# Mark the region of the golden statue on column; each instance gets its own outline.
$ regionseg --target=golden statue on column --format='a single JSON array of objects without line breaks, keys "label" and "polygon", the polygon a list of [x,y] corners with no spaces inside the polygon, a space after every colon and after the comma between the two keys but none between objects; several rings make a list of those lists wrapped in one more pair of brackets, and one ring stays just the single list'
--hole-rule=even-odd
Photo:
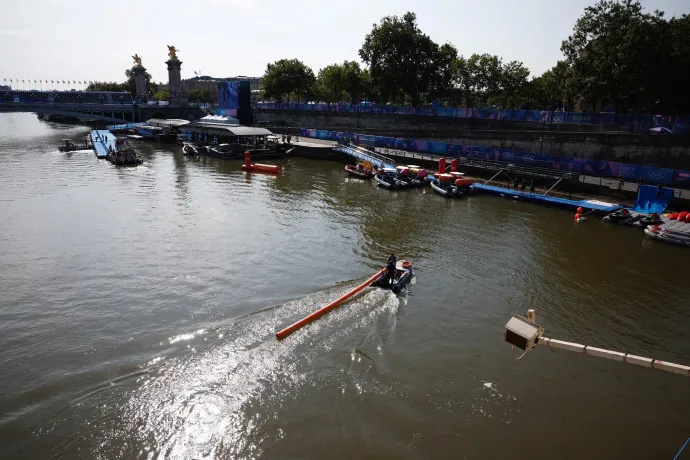
[{"label": "golden statue on column", "polygon": [[176,60],[178,59],[177,56],[176,52],[177,52],[176,48],[173,46],[167,45],[168,51],[168,55],[171,61],[172,60]]}]

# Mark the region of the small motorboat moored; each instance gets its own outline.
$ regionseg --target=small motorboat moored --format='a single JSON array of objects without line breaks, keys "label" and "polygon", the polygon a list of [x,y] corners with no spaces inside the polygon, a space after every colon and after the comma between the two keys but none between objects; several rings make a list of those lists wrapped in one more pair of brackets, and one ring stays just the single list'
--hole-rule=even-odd
[{"label": "small motorboat moored", "polygon": [[374,175],[374,181],[380,186],[390,189],[398,189],[407,187],[406,183],[398,179],[397,174],[397,170],[394,168],[382,168],[378,173]]},{"label": "small motorboat moored", "polygon": [[184,143],[182,149],[183,155],[188,156],[197,156],[200,154],[199,153],[197,149],[193,144],[189,143],[185,142],[187,143]]},{"label": "small motorboat moored", "polygon": [[683,246],[690,246],[690,233],[666,229],[657,225],[650,225],[645,228],[644,231],[646,235],[654,239],[668,243]]},{"label": "small motorboat moored", "polygon": [[427,174],[426,170],[419,168],[411,168],[408,166],[399,166],[396,168],[397,172],[397,179],[405,184],[406,186],[411,188],[416,187],[420,187],[424,186],[428,184]]},{"label": "small motorboat moored", "polygon": [[370,179],[374,176],[374,172],[360,163],[356,166],[352,165],[347,165],[344,167],[345,171],[355,176],[365,179]]},{"label": "small motorboat moored", "polygon": [[438,178],[431,181],[431,188],[438,193],[446,197],[451,198],[457,198],[463,196],[464,193],[456,186],[451,182],[454,177],[450,174],[440,174]]},{"label": "small motorboat moored", "polygon": [[616,224],[621,225],[632,225],[636,220],[635,216],[626,208],[622,208],[606,215],[603,220]]},{"label": "small motorboat moored", "polygon": [[59,151],[62,152],[70,152],[85,149],[89,149],[88,143],[85,141],[83,146],[79,146],[74,143],[71,139],[62,139],[63,144],[59,146],[58,147]]},{"label": "small motorboat moored", "polygon": [[391,281],[391,274],[385,272],[369,286],[392,290],[396,294],[408,286],[414,276],[411,262],[404,260],[396,262],[396,270],[394,274],[392,274],[393,279]]}]

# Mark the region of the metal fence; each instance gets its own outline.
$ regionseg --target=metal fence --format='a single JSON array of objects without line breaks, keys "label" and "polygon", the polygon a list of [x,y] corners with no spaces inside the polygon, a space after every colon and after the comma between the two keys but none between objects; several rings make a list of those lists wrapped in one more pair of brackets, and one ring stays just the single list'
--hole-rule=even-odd
[{"label": "metal fence", "polygon": [[521,110],[478,108],[432,107],[422,107],[364,104],[331,104],[281,103],[255,102],[252,108],[266,110],[294,110],[316,112],[362,113],[373,114],[408,115],[473,119],[562,124],[606,125],[621,131],[630,132],[645,132],[652,127],[663,126],[679,134],[690,131],[690,115],[617,114],[613,113],[573,112],[566,112],[543,110]]}]

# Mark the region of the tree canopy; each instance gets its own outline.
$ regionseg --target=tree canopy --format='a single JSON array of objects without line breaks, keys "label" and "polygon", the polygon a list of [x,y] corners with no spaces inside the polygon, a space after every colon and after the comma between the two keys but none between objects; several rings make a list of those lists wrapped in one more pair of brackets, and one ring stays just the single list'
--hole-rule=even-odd
[{"label": "tree canopy", "polygon": [[571,87],[574,93],[584,98],[592,107],[598,102],[607,104],[619,111],[689,110],[688,97],[687,72],[690,68],[690,38],[690,18],[686,15],[666,21],[663,12],[646,13],[638,0],[611,1],[601,0],[596,5],[586,8],[582,17],[576,22],[573,34],[563,41],[561,49],[572,69]]},{"label": "tree canopy", "polygon": [[[136,92],[135,76],[133,67],[126,70],[125,73],[127,80],[121,83],[111,82],[93,82],[87,86],[86,91],[104,91],[125,92],[129,92],[134,96]],[[151,76],[147,71],[145,75],[147,86],[147,95],[153,95],[158,89],[158,85],[151,81]]]},{"label": "tree canopy", "polygon": [[327,66],[320,70],[316,79],[315,88],[315,93],[318,99],[328,103],[345,102],[357,103],[369,95],[370,89],[369,73],[363,70],[356,61],[346,61],[342,64],[335,64]]},{"label": "tree canopy", "polygon": [[690,113],[690,86],[686,83],[690,70],[690,15],[667,20],[662,11],[646,12],[638,0],[600,0],[597,4],[586,8],[574,26],[573,32],[562,44],[563,59],[539,76],[534,76],[522,62],[515,60],[505,62],[497,55],[475,53],[468,56],[460,56],[452,44],[438,45],[418,27],[416,14],[408,12],[402,16],[385,16],[365,37],[358,55],[367,68],[354,61],[324,66],[315,78],[311,69],[296,59],[278,61],[268,65],[264,77],[264,97],[278,101],[316,99],[326,102],[358,102],[364,99],[379,103],[419,105],[437,102],[448,105],[475,107],[486,105],[520,109],[573,109],[578,102],[588,111],[610,107],[619,112],[641,112]]},{"label": "tree canopy", "polygon": [[359,54],[362,61],[368,65],[372,82],[384,100],[399,103],[420,104],[446,91],[449,87],[452,63],[457,56],[457,50],[450,44],[440,46],[434,42],[418,28],[415,13],[408,12],[401,17],[395,16],[384,17],[378,25],[374,24],[371,32],[367,34]]},{"label": "tree canopy", "polygon": [[309,99],[313,94],[315,79],[313,70],[297,59],[283,59],[272,63],[268,63],[263,79],[263,90],[265,98],[274,99],[280,102],[284,100],[291,101],[304,101]]}]

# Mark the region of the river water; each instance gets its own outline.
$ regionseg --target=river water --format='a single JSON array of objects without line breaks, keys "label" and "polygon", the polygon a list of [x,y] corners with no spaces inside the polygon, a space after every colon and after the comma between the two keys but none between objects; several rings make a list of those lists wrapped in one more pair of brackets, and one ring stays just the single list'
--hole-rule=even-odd
[{"label": "river water", "polygon": [[[512,315],[534,307],[547,336],[686,364],[690,363],[687,251],[645,239],[640,231],[607,225],[597,219],[577,226],[568,212],[487,196],[448,201],[427,190],[391,192],[345,176],[339,163],[294,158],[283,160],[281,176],[244,175],[238,162],[183,158],[179,147],[137,143],[145,162],[137,168],[117,168],[85,151],[61,154],[56,147],[62,138],[81,139],[87,128],[40,122],[30,113],[0,116],[0,458],[404,458],[484,459],[489,458],[672,458],[690,435],[688,378],[572,353],[539,348],[517,362],[502,337],[503,326]],[[274,333],[342,294],[381,267],[390,251],[413,262],[418,277],[405,296],[378,290],[371,290],[280,343]]]}]

